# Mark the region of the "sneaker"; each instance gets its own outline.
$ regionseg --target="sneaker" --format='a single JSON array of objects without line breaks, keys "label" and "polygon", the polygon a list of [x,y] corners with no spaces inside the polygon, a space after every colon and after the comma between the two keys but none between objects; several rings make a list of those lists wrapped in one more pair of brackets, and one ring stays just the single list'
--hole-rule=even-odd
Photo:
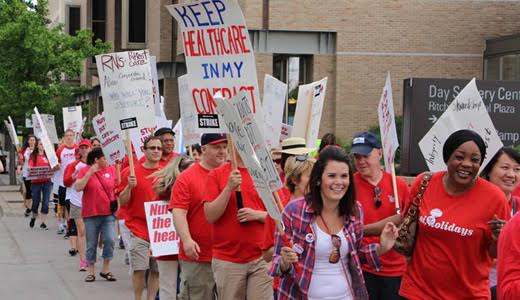
[{"label": "sneaker", "polygon": [[70,256],[75,256],[78,252],[79,251],[73,248],[70,248],[68,252]]},{"label": "sneaker", "polygon": [[30,222],[29,224],[30,228],[34,228],[36,218],[35,220],[35,218],[31,218],[30,221]]},{"label": "sneaker", "polygon": [[66,229],[64,225],[65,224],[59,224],[57,231],[57,234],[60,235],[65,233]]},{"label": "sneaker", "polygon": [[67,240],[68,240],[70,236],[68,233],[69,232],[65,233],[66,234],[62,237]]},{"label": "sneaker", "polygon": [[88,266],[85,260],[81,260],[80,263],[80,267],[79,271],[82,272],[86,272],[88,267]]},{"label": "sneaker", "polygon": [[48,230],[48,228],[46,224],[45,223],[41,223],[40,228],[43,230]]},{"label": "sneaker", "polygon": [[24,215],[25,217],[29,217],[30,213],[31,213],[31,209],[27,208],[26,209]]}]

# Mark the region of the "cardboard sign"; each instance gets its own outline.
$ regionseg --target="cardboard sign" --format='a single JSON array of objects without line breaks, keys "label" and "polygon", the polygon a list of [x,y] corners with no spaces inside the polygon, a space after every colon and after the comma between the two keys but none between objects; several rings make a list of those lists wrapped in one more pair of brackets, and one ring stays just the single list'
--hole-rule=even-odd
[{"label": "cardboard sign", "polygon": [[[46,132],[51,143],[56,144],[60,143],[59,142],[59,141],[55,124],[55,119],[54,115],[46,114],[40,114],[41,119],[46,128]],[[42,133],[42,129],[36,119],[37,118],[35,114],[32,114],[32,118],[33,130],[34,134],[37,138],[41,138]]]},{"label": "cardboard sign", "polygon": [[153,201],[144,203],[148,230],[150,241],[150,246],[152,254],[155,257],[169,255],[174,255],[179,253],[179,237],[175,229],[173,222],[173,217],[171,213],[168,209],[169,203],[168,201]]},{"label": "cardboard sign", "polygon": [[378,107],[378,115],[384,158],[386,171],[390,173],[391,171],[391,165],[394,160],[396,151],[399,146],[397,135],[393,102],[392,90],[390,77],[390,73],[388,73],[381,97]]},{"label": "cardboard sign", "polygon": [[157,128],[156,127],[153,127],[149,128],[139,128],[131,129],[130,132],[131,141],[134,148],[135,153],[138,160],[142,158],[144,155],[144,143],[149,137],[153,135],[153,134]]},{"label": "cardboard sign", "polygon": [[229,99],[240,91],[246,92],[252,108],[258,123],[261,124],[263,117],[258,87],[255,59],[249,35],[242,12],[236,1],[232,0],[213,0],[165,6],[177,21],[181,32],[187,70],[190,77],[189,92],[192,104],[197,113],[199,133],[210,133],[225,132],[225,128],[217,111],[213,95],[220,91],[224,99]]},{"label": "cardboard sign", "polygon": [[272,159],[270,152],[270,147],[269,149],[260,131],[260,125],[256,123],[256,121],[246,96],[242,91],[238,95],[232,98],[232,102],[236,112],[240,118],[243,126],[257,158],[264,172],[264,177],[268,183],[270,191],[275,192],[283,187],[281,180]]},{"label": "cardboard sign", "polygon": [[63,119],[64,131],[71,129],[76,133],[79,133],[82,129],[82,118],[83,120],[82,111],[82,107],[80,106],[72,106],[70,107],[63,107],[62,109],[63,115]]},{"label": "cardboard sign", "polygon": [[121,132],[118,127],[114,128],[109,128],[108,124],[105,117],[104,113],[95,116],[92,121],[92,125],[95,132],[100,141],[102,149],[109,164],[115,164],[116,161],[122,161],[126,153],[126,152],[122,137]]},{"label": "cardboard sign", "polygon": [[103,100],[104,110],[106,116],[111,116],[106,120],[109,124],[109,128],[118,128],[121,130],[136,128],[148,128],[157,126],[154,111],[154,96],[152,78],[150,64],[150,56],[148,50],[138,50],[132,51],[97,55],[96,60]]},{"label": "cardboard sign", "polygon": [[21,144],[18,138],[14,124],[14,123],[11,117],[9,115],[8,118],[9,122],[8,122],[4,120],[6,126],[8,130],[11,140],[11,141],[16,147],[20,147],[21,145]]},{"label": "cardboard sign", "polygon": [[263,110],[264,116],[264,132],[266,143],[269,148],[276,148],[280,146],[280,136],[282,125],[283,116],[287,95],[287,84],[267,74],[266,73],[264,80]]},{"label": "cardboard sign", "polygon": [[[58,158],[57,158],[54,147],[49,138],[46,127],[39,112],[35,106],[34,111],[35,113],[33,121],[34,128],[38,127],[40,131],[40,137],[38,137],[41,141],[51,168],[53,168],[59,164]],[[54,117],[53,119],[53,125],[54,123]]]},{"label": "cardboard sign", "polygon": [[458,95],[419,143],[419,146],[431,172],[446,170],[446,165],[443,160],[442,148],[447,138],[453,133],[462,129],[469,129],[474,131],[480,135],[485,141],[487,148],[487,153],[480,170],[481,172],[493,156],[503,145],[492,122],[485,105],[476,86],[475,79],[472,79]]},{"label": "cardboard sign", "polygon": [[189,90],[189,74],[178,77],[179,103],[180,101],[180,114],[182,122],[182,139],[185,145],[191,145],[195,144],[200,143],[200,139],[201,135],[198,129],[198,116],[194,106],[190,105],[191,101]]},{"label": "cardboard sign", "polygon": [[49,167],[47,166],[40,166],[38,167],[32,167],[28,168],[28,175],[26,179],[29,180],[43,179],[52,178],[55,172]]},{"label": "cardboard sign", "polygon": [[298,95],[298,100],[293,124],[292,137],[300,137],[306,139],[306,147],[310,148],[314,148],[315,141],[318,137],[324,101],[327,82],[327,76],[321,80],[305,85],[299,86]]},{"label": "cardboard sign", "polygon": [[269,188],[268,182],[264,176],[264,172],[256,155],[241,120],[232,103],[221,98],[215,97],[215,99],[219,112],[221,113],[229,133],[232,137],[235,148],[237,150],[251,177],[256,190],[269,214],[274,220],[281,220],[281,215],[278,209],[274,198]]},{"label": "cardboard sign", "polygon": [[292,131],[293,126],[292,126],[288,124],[282,123],[280,137],[280,145],[282,141],[290,137],[291,137]]}]

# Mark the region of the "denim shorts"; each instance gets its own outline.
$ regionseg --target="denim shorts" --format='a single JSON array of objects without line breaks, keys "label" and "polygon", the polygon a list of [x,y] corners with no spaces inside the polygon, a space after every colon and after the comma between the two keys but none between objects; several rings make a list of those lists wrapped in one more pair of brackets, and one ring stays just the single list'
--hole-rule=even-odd
[{"label": "denim shorts", "polygon": [[102,255],[104,259],[109,260],[113,258],[114,247],[116,235],[115,225],[116,217],[112,215],[88,217],[84,218],[86,242],[86,259],[87,263],[92,264],[96,263],[98,239],[100,232],[103,243],[103,250]]}]

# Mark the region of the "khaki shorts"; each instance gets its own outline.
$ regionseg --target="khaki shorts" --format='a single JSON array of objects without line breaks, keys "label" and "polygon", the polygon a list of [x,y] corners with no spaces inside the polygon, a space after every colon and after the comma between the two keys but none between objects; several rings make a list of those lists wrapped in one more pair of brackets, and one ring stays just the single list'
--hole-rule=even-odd
[{"label": "khaki shorts", "polygon": [[72,219],[77,219],[82,217],[82,208],[71,203],[70,206],[69,218]]},{"label": "khaki shorts", "polygon": [[149,269],[153,272],[159,272],[157,262],[150,254],[150,243],[132,234],[130,242],[130,266],[133,271],[144,271]]}]

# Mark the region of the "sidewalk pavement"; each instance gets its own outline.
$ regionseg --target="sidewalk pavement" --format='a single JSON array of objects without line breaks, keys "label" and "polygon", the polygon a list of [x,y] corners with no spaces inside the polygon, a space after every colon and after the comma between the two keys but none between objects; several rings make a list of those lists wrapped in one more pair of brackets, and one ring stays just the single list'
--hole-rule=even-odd
[{"label": "sidewalk pavement", "polygon": [[56,219],[53,211],[49,213],[48,222],[49,230],[45,231],[39,228],[40,222],[36,222],[35,228],[29,228],[29,218],[23,217],[23,211],[22,198],[17,186],[5,186],[0,184],[0,299],[54,300],[83,299],[108,299],[112,300],[133,298],[133,292],[131,280],[128,270],[128,266],[124,264],[124,250],[120,250],[116,244],[114,258],[111,263],[111,271],[118,280],[114,282],[109,282],[99,276],[102,261],[99,257],[96,267],[96,281],[91,283],[83,282],[87,272],[79,272],[79,258],[68,256],[69,242],[56,233]]}]

